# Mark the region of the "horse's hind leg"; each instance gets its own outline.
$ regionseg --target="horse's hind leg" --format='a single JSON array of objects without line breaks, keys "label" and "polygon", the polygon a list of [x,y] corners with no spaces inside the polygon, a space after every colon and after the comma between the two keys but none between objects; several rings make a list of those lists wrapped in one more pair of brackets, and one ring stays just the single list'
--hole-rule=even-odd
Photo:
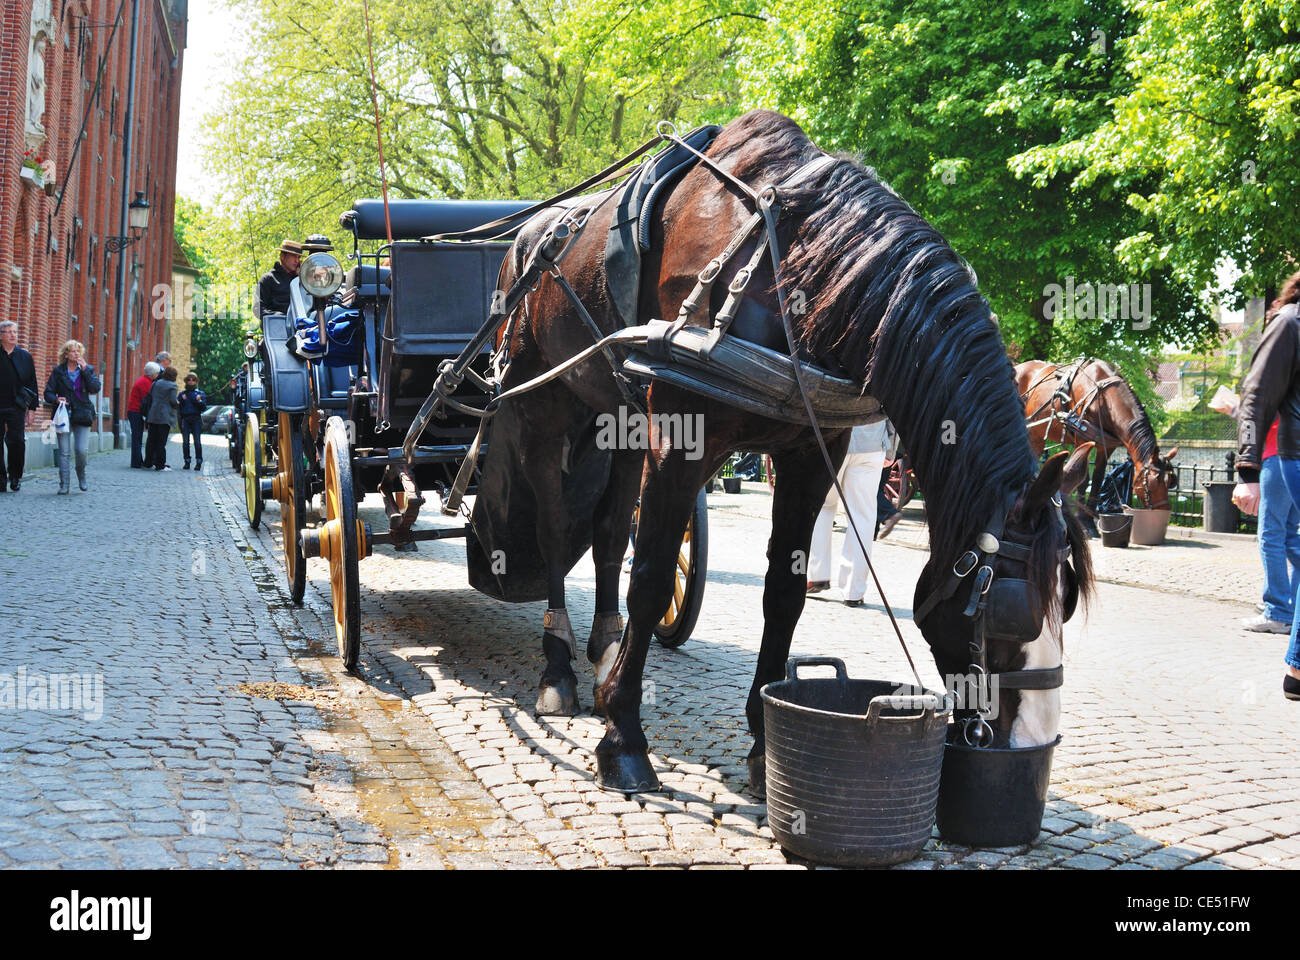
[{"label": "horse's hind leg", "polygon": [[[562,434],[557,436],[544,429],[543,423],[567,423],[567,418],[532,417],[532,426],[536,428],[527,432],[523,448],[524,470],[537,502],[537,544],[547,569],[548,589],[548,608],[544,617],[542,644],[547,664],[541,678],[536,710],[537,714],[570,716],[578,713],[577,680],[571,663],[576,657],[576,645],[565,603],[564,580],[566,571],[567,518],[562,496],[562,462],[564,446]],[[542,391],[535,394],[537,409],[544,410]]]},{"label": "horse's hind leg", "polygon": [[603,716],[604,708],[601,687],[609,675],[617,656],[624,626],[620,612],[620,581],[623,558],[628,547],[631,517],[644,463],[644,453],[638,449],[614,454],[609,482],[595,511],[592,549],[596,572],[595,613],[587,646],[587,656],[594,668],[594,712]]},{"label": "horse's hind leg", "polygon": [[[794,630],[804,606],[810,542],[815,521],[830,488],[831,479],[819,449],[813,446],[773,456],[776,479],[772,512],[772,530],[768,550],[768,567],[763,598],[764,628],[755,676],[746,705],[747,720],[755,742],[748,758],[751,791],[761,797],[765,795],[765,742],[762,699],[759,692],[765,684],[783,678]],[[847,431],[841,439],[827,442],[836,467],[843,459],[848,437]],[[858,522],[863,539],[869,540],[873,531]],[[854,535],[851,526],[845,536]]]}]

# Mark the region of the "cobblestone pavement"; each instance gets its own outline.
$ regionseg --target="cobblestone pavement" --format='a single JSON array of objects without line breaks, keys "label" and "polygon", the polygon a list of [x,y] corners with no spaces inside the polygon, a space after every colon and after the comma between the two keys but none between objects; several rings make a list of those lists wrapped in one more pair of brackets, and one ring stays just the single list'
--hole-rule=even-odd
[{"label": "cobblestone pavement", "polygon": [[[306,635],[286,607],[278,572],[243,537],[242,511],[232,519],[212,494],[232,473],[224,458],[224,438],[210,437],[204,476],[183,471],[173,443],[171,473],[129,470],[125,450],[90,458],[89,491],[60,498],[52,470],[28,475],[19,494],[5,493],[0,501],[8,535],[0,553],[0,582],[4,583],[5,630],[0,639],[0,684],[16,682],[22,700],[6,702],[0,685],[0,867],[226,867],[541,866],[550,861],[490,796],[382,672],[370,671],[367,684],[342,674],[337,659],[323,658],[306,638],[321,636],[319,623]],[[54,695],[56,674],[75,677],[86,695],[75,703]]]},{"label": "cobblestone pavement", "polygon": [[[561,867],[654,866],[803,868],[775,845],[762,806],[747,794],[744,756],[751,744],[742,712],[761,633],[760,595],[770,500],[755,484],[742,494],[711,496],[709,577],[703,612],[693,638],[677,652],[653,646],[647,669],[652,701],[642,712],[664,792],[629,798],[594,786],[592,753],[604,726],[594,717],[537,718],[531,709],[543,663],[539,647],[543,604],[506,605],[468,588],[461,541],[421,542],[418,552],[397,555],[387,546],[362,563],[363,676],[398,686],[490,794]],[[1300,718],[1279,692],[1284,637],[1242,633],[1236,621],[1252,612],[1247,605],[1223,601],[1227,565],[1244,584],[1251,542],[1186,546],[1180,541],[1166,548],[1132,549],[1122,560],[1098,557],[1104,576],[1114,579],[1131,569],[1157,590],[1103,583],[1088,619],[1067,625],[1063,741],[1056,753],[1048,812],[1038,841],[1030,847],[977,851],[933,840],[907,868],[1226,868],[1300,865],[1300,784],[1288,777]],[[833,599],[813,598],[799,624],[792,652],[842,656],[853,676],[902,680],[908,670],[879,603],[852,610]],[[905,618],[925,553],[906,541],[919,533],[910,522],[877,549],[884,587]],[[569,608],[580,636],[590,621],[595,584],[587,558],[569,576]],[[328,617],[328,583],[322,563],[310,561],[306,615]],[[939,682],[917,630],[905,619],[903,627],[930,684]],[[233,477],[213,485],[230,505],[242,497]],[[361,511],[379,530],[386,522],[373,496]],[[1196,558],[1171,574],[1160,567],[1181,550]],[[584,706],[590,707],[590,666],[578,664]],[[272,530],[255,537],[262,553],[276,548]],[[1167,593],[1171,583],[1198,597]]]},{"label": "cobblestone pavement", "polygon": [[[740,495],[711,497],[709,583],[696,635],[678,651],[651,648],[646,728],[665,792],[629,798],[594,787],[591,756],[604,728],[594,717],[538,718],[530,713],[541,668],[540,604],[502,605],[468,588],[461,541],[432,542],[399,557],[385,546],[361,564],[364,645],[360,678],[344,674],[334,653],[325,565],[310,560],[307,602],[301,610],[288,603],[280,559],[278,508],[270,504],[259,532],[243,521],[242,489],[212,437],[205,474],[130,472],[122,452],[91,458],[91,492],[56,498],[52,473],[29,477],[21,494],[0,500],[14,536],[0,554],[10,613],[0,645],[0,674],[101,676],[103,709],[0,709],[0,866],[509,866],[654,866],[804,868],[781,852],[746,786],[743,706],[761,633],[760,596],[769,500],[754,484]],[[1106,551],[1107,577],[1134,575],[1157,590],[1103,583],[1089,619],[1067,625],[1063,729],[1043,833],[1032,847],[975,851],[933,840],[907,868],[1220,868],[1300,865],[1300,786],[1287,776],[1298,732],[1296,707],[1280,697],[1282,637],[1242,633],[1235,622],[1252,608],[1229,601],[1229,579],[1246,581],[1252,543]],[[879,604],[847,609],[831,594],[809,600],[793,651],[841,656],[854,676],[901,680],[907,668]],[[938,682],[918,633],[905,618],[924,552],[907,542],[924,536],[910,520],[876,550],[879,569],[928,682]],[[594,584],[588,559],[569,580],[570,610],[579,633],[591,619]],[[383,514],[372,496],[362,514],[380,528]],[[590,707],[590,667],[580,663],[580,690]]]}]

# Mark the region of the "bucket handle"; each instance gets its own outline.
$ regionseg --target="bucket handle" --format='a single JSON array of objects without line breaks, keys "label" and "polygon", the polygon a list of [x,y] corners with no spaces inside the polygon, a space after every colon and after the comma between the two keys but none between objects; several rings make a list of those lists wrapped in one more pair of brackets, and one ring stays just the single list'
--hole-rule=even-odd
[{"label": "bucket handle", "polygon": [[848,681],[847,671],[844,662],[838,658],[822,656],[796,656],[788,658],[786,670],[786,680],[791,681],[797,680],[798,668],[808,666],[829,666],[834,668],[837,680],[846,685]]},{"label": "bucket handle", "polygon": [[923,716],[926,711],[937,713],[945,703],[939,696],[933,693],[923,694],[887,694],[874,697],[869,703],[866,720],[869,724],[883,720],[887,721],[910,720],[916,719],[916,716],[883,716],[882,712],[885,708],[922,711]]}]

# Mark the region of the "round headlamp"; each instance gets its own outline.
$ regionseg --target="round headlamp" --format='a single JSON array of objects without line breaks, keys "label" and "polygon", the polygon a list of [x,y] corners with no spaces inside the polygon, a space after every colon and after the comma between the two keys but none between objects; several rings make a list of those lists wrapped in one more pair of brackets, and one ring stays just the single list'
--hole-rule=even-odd
[{"label": "round headlamp", "polygon": [[255,358],[258,353],[258,349],[256,341],[252,338],[248,338],[244,341],[243,352],[246,358],[251,359]]},{"label": "round headlamp", "polygon": [[344,277],[344,271],[338,259],[329,253],[320,252],[312,254],[302,261],[298,275],[302,288],[313,297],[323,298],[331,296],[341,287]]}]

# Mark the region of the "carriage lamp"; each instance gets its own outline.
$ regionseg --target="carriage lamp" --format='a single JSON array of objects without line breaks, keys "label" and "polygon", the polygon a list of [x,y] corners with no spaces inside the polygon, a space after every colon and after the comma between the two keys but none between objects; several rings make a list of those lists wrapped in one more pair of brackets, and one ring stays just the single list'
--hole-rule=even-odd
[{"label": "carriage lamp", "polygon": [[106,244],[108,249],[115,252],[120,252],[133,243],[140,239],[148,229],[150,216],[150,206],[144,195],[143,191],[137,191],[135,199],[128,205],[128,223],[131,233],[130,237],[114,236],[106,238]]},{"label": "carriage lamp", "polygon": [[251,359],[255,358],[258,352],[257,343],[253,338],[249,337],[244,340],[243,352],[246,358]]},{"label": "carriage lamp", "polygon": [[341,287],[344,277],[344,272],[339,260],[331,254],[322,252],[310,255],[302,263],[299,270],[299,278],[302,288],[313,297],[324,298],[331,296]]}]

